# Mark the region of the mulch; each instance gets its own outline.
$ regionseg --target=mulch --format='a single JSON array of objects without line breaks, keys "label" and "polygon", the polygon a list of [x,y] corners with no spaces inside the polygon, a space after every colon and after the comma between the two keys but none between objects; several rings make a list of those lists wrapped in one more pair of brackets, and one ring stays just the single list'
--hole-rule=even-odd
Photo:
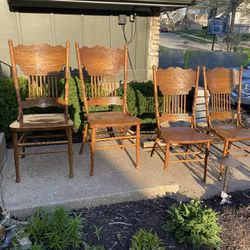
[{"label": "mulch", "polygon": [[[169,197],[165,196],[149,200],[145,200],[101,206],[89,209],[85,208],[74,211],[81,214],[85,217],[84,228],[84,241],[91,245],[103,245],[107,249],[115,249],[124,250],[129,248],[132,237],[138,229],[143,228],[148,231],[150,230],[158,235],[167,249],[193,249],[179,245],[171,234],[167,233],[162,229],[168,215],[167,210],[177,201]],[[219,196],[203,201],[207,206],[211,207],[217,211],[219,216],[219,223],[222,228],[221,237],[223,241],[220,249],[250,249],[250,190],[238,191],[231,194],[233,203],[229,205],[220,205],[221,198]]]}]

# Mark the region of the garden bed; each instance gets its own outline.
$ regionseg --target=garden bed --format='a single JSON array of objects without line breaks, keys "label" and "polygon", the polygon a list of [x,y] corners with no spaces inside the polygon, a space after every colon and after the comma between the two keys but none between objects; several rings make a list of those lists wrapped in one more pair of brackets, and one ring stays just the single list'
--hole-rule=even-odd
[{"label": "garden bed", "polygon": [[[173,236],[162,229],[167,219],[169,207],[177,202],[173,199],[168,197],[163,197],[150,200],[146,200],[116,204],[105,206],[101,206],[94,208],[77,210],[76,213],[81,213],[85,219],[84,226],[84,233],[85,231],[84,241],[91,245],[103,245],[107,249],[128,249],[131,243],[131,238],[139,228],[143,228],[148,231],[151,230],[159,236],[167,249],[190,249],[177,243]],[[250,245],[250,189],[243,192],[239,191],[231,194],[233,204],[223,206],[219,204],[221,198],[217,196],[203,202],[218,212],[219,218],[219,223],[222,228],[221,237],[223,242],[220,249],[249,249]]]}]

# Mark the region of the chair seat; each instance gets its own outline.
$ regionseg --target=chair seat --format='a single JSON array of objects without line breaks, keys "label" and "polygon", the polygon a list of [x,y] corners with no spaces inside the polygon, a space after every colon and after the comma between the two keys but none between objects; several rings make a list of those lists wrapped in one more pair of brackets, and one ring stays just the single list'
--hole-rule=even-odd
[{"label": "chair seat", "polygon": [[210,136],[197,132],[195,129],[186,127],[171,127],[167,128],[161,128],[160,131],[160,138],[164,140],[164,142],[169,143],[188,144],[199,143],[203,143],[212,141],[212,139]]},{"label": "chair seat", "polygon": [[90,113],[88,116],[88,120],[90,127],[90,128],[95,127],[114,127],[131,126],[141,124],[141,120],[138,118],[134,116],[128,115],[130,114],[125,114],[121,112],[93,112],[95,113]]},{"label": "chair seat", "polygon": [[221,126],[217,127],[214,127],[214,131],[217,135],[221,137],[225,140],[235,141],[250,140],[250,130],[246,128],[240,127],[238,127],[234,125],[229,125],[231,126],[224,126],[226,127]]},{"label": "chair seat", "polygon": [[17,121],[13,122],[10,126],[11,129],[16,130],[21,130],[23,131],[32,129],[36,130],[37,129],[47,129],[45,130],[54,129],[61,129],[69,127],[73,127],[73,125],[74,125],[72,120],[67,120],[65,119],[65,115],[62,113],[52,113],[48,114],[35,114],[23,115],[23,123],[21,123]]}]

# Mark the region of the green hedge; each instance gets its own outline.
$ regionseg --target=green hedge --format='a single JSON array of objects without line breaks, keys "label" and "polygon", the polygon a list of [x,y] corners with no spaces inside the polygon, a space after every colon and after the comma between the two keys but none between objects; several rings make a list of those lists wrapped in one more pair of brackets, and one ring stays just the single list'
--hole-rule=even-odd
[{"label": "green hedge", "polygon": [[[131,82],[128,86],[128,93],[127,97],[128,109],[130,113],[142,119],[144,123],[155,123],[155,113],[154,106],[153,89],[153,85],[151,81],[147,82]],[[9,126],[17,117],[18,112],[17,107],[16,95],[12,79],[6,78],[2,78],[0,82],[0,131],[4,131],[8,140],[11,136]],[[70,78],[69,114],[71,118],[74,122],[76,132],[82,130],[84,123],[84,112],[85,112],[82,99],[82,95],[81,91],[80,82],[78,78]],[[27,95],[27,84],[24,78],[20,78],[19,81],[20,91],[23,100]],[[34,108],[28,112],[42,112],[42,109]],[[45,112],[53,112],[56,110],[54,108],[45,110]],[[89,90],[89,86],[87,82],[86,85],[87,93]],[[111,110],[117,110],[117,107],[110,107]],[[99,107],[95,109],[103,110],[103,107]],[[119,93],[122,94],[122,89],[119,89]],[[63,90],[60,94],[63,95]],[[26,110],[23,111],[26,113]]]},{"label": "green hedge", "polygon": [[[5,132],[6,138],[10,138],[11,134],[9,127],[10,124],[17,118],[18,112],[16,94],[14,86],[12,79],[7,78],[3,78],[1,79],[0,80],[0,131]],[[27,93],[27,88],[26,82],[24,78],[20,78],[19,80],[19,84],[20,92],[22,99],[24,99]]]}]

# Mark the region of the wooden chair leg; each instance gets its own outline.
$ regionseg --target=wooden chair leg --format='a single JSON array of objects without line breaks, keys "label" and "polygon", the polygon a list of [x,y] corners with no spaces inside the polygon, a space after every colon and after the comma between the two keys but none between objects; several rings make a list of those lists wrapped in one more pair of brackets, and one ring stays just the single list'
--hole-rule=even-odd
[{"label": "wooden chair leg", "polygon": [[87,144],[87,139],[88,133],[87,135],[88,131],[88,124],[86,124],[84,128],[84,131],[82,137],[82,141],[80,150],[79,154],[82,154],[83,153],[84,145],[86,142]]},{"label": "wooden chair leg", "polygon": [[137,125],[136,128],[136,169],[139,169],[140,163],[140,125]]},{"label": "wooden chair leg", "polygon": [[69,169],[69,178],[73,178],[74,175],[73,170],[73,155],[72,140],[72,128],[70,128],[67,130],[68,142],[68,153]]},{"label": "wooden chair leg", "polygon": [[[228,155],[229,141],[226,141],[224,142],[223,155],[221,156],[226,157]],[[220,168],[219,180],[222,180],[222,178],[224,170],[224,165],[222,164],[221,163]]]},{"label": "wooden chair leg", "polygon": [[90,158],[91,163],[90,176],[93,176],[94,174],[94,159],[95,151],[96,135],[96,128],[92,128],[91,131],[91,148],[90,146],[91,152],[91,160]]},{"label": "wooden chair leg", "polygon": [[[26,134],[24,132],[24,136],[22,142],[25,142],[23,143],[27,142]],[[22,153],[24,153],[25,153],[25,146],[22,146],[21,149]],[[25,155],[23,154],[21,156],[21,158],[25,158]]]},{"label": "wooden chair leg", "polygon": [[18,138],[17,131],[13,131],[13,145],[14,157],[15,167],[16,177],[16,181],[17,183],[20,182],[20,177],[19,162],[18,144]]},{"label": "wooden chair leg", "polygon": [[170,145],[168,142],[166,145],[165,158],[164,167],[164,171],[168,172],[167,171],[168,169],[168,165],[170,156]]},{"label": "wooden chair leg", "polygon": [[152,157],[154,153],[156,146],[159,142],[160,141],[159,138],[156,138],[155,142],[152,148],[150,156]]},{"label": "wooden chair leg", "polygon": [[[119,142],[121,146],[120,147],[123,151],[124,148],[123,144],[123,140],[122,138]],[[124,130],[125,132],[124,128],[121,128],[120,131],[120,136],[124,136]]]},{"label": "wooden chair leg", "polygon": [[[204,183],[206,183],[207,175],[208,164],[208,160],[210,149],[210,143],[209,141],[206,145],[205,159],[204,162],[204,179],[203,177]],[[203,147],[203,144],[202,145]]]}]

